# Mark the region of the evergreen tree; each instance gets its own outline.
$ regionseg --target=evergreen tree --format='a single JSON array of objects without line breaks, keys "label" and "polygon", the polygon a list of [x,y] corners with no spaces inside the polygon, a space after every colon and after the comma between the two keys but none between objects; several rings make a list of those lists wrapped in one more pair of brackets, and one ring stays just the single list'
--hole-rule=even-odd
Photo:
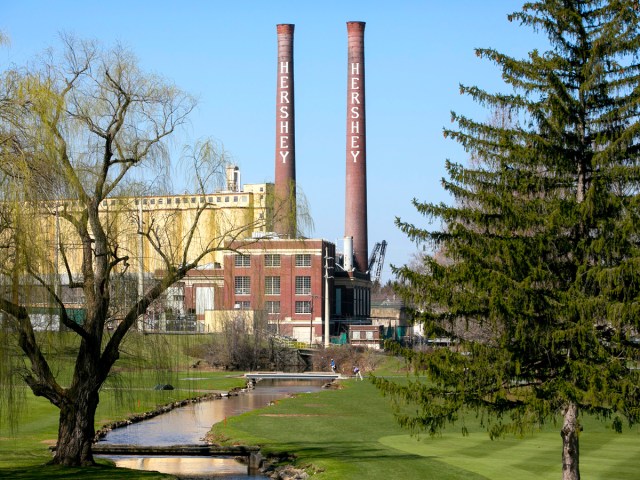
[{"label": "evergreen tree", "polygon": [[429,220],[442,222],[442,229],[428,229],[398,220],[398,227],[412,239],[446,254],[447,262],[426,255],[422,269],[405,266],[394,270],[400,282],[400,294],[420,308],[419,319],[432,334],[447,334],[458,341],[459,350],[441,349],[423,355],[402,349],[420,375],[405,385],[376,378],[379,389],[398,400],[409,400],[421,406],[415,415],[397,414],[401,423],[413,430],[435,433],[470,409],[480,413],[492,438],[507,432],[519,433],[557,417],[562,418],[562,479],[578,479],[580,414],[593,414],[611,423],[617,431],[640,420],[639,324],[640,320],[639,115],[640,79],[638,20],[638,2],[630,0],[542,0],[529,2],[508,18],[546,34],[549,44],[545,54],[533,49],[526,59],[516,59],[491,49],[477,49],[477,55],[495,63],[512,89],[510,94],[493,94],[476,87],[461,86],[461,91],[494,111],[499,111],[509,121],[483,122],[453,114],[457,127],[444,133],[459,142],[474,160],[468,166],[447,162],[448,178],[442,183],[455,200],[454,205],[414,202],[415,208]]}]

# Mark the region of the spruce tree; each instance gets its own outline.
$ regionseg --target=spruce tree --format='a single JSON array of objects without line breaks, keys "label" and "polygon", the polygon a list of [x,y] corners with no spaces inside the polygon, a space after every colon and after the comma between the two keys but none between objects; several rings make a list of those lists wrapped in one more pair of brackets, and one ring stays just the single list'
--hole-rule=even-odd
[{"label": "spruce tree", "polygon": [[563,479],[579,479],[579,448],[580,415],[591,414],[609,422],[617,431],[640,420],[639,330],[640,314],[639,106],[640,88],[638,5],[637,0],[543,0],[528,2],[508,19],[547,35],[548,43],[543,54],[533,49],[525,59],[516,59],[492,49],[477,49],[477,55],[498,65],[510,90],[507,94],[493,94],[476,87],[462,86],[460,90],[502,117],[503,122],[481,122],[453,113],[455,127],[444,134],[460,143],[474,160],[466,165],[449,162],[443,185],[456,201],[438,204],[413,200],[416,209],[437,227],[432,228],[396,220],[400,229],[416,242],[426,244],[435,255],[426,255],[420,268],[395,268],[401,294],[416,305],[418,316],[429,334],[451,336],[458,348],[421,353],[398,349],[408,356],[419,376],[404,385],[378,377],[376,384],[386,395],[420,404],[416,415],[398,414],[399,422],[415,431],[437,432],[469,410],[481,413],[491,437],[511,432],[519,433],[558,417],[561,421]]}]

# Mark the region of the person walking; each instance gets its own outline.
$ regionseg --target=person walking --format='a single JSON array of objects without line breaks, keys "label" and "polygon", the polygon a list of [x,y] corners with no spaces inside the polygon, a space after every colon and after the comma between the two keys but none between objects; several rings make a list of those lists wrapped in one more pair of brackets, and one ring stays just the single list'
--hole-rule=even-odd
[{"label": "person walking", "polygon": [[358,366],[354,366],[353,371],[355,377],[356,375],[359,379],[359,380],[363,381],[363,379],[362,375]]},{"label": "person walking", "polygon": [[330,363],[331,369],[333,373],[336,373],[336,366],[335,362],[333,358],[331,358],[331,362]]}]

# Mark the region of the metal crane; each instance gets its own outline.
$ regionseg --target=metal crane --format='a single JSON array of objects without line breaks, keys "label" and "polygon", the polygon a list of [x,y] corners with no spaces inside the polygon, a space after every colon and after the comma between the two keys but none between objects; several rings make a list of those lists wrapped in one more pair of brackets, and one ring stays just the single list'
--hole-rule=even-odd
[{"label": "metal crane", "polygon": [[379,282],[383,266],[387,243],[385,239],[381,242],[377,242],[374,247],[369,259],[368,270],[372,282]]}]

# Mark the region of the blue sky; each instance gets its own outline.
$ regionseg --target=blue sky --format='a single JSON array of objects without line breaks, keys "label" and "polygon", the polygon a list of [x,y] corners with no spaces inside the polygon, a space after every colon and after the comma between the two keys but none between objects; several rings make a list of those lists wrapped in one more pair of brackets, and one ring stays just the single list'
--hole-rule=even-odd
[{"label": "blue sky", "polygon": [[369,248],[382,239],[388,242],[383,281],[392,278],[389,266],[405,264],[417,249],[394,225],[395,216],[420,225],[427,225],[410,204],[412,198],[430,202],[451,201],[441,187],[445,159],[463,163],[468,156],[455,142],[443,138],[442,128],[450,125],[450,110],[480,119],[487,119],[491,114],[459,94],[458,84],[477,85],[490,91],[507,91],[495,66],[474,56],[474,47],[492,47],[519,58],[545,41],[527,28],[508,22],[506,15],[521,8],[522,1],[498,0],[295,1],[221,0],[199,1],[86,1],[4,0],[0,28],[10,39],[10,46],[0,49],[2,68],[11,63],[22,64],[48,47],[60,47],[58,33],[64,31],[85,39],[95,39],[108,46],[118,42],[129,48],[138,58],[143,69],[162,76],[200,99],[186,134],[193,140],[211,135],[222,143],[241,169],[243,183],[274,181],[277,23],[295,23],[296,172],[298,184],[309,201],[315,224],[313,236],[330,239],[341,249],[344,229],[347,21],[366,21],[365,39]]}]

